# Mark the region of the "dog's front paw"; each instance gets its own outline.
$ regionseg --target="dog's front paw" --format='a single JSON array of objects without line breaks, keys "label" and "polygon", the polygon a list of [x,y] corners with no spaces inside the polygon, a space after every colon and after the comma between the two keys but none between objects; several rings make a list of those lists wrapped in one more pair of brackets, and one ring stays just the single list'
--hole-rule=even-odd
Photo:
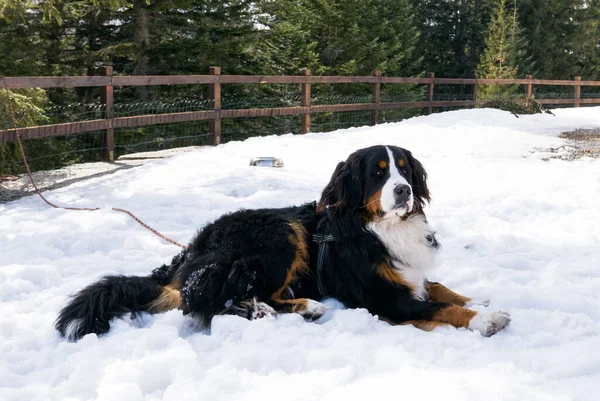
[{"label": "dog's front paw", "polygon": [[322,317],[329,308],[325,305],[319,302],[309,299],[306,304],[306,308],[298,313],[303,316],[305,320],[309,321],[313,321],[317,320]]},{"label": "dog's front paw", "polygon": [[508,313],[501,311],[496,312],[479,312],[476,316],[472,318],[469,324],[469,329],[479,331],[484,337],[490,337],[510,324],[510,317]]},{"label": "dog's front paw", "polygon": [[251,313],[251,320],[255,320],[263,318],[270,316],[274,316],[277,315],[276,311],[270,306],[268,304],[261,302],[256,302],[253,309]]},{"label": "dog's front paw", "polygon": [[490,300],[488,299],[483,299],[473,298],[469,300],[465,306],[465,308],[469,308],[473,306],[481,306],[488,307],[490,304]]}]

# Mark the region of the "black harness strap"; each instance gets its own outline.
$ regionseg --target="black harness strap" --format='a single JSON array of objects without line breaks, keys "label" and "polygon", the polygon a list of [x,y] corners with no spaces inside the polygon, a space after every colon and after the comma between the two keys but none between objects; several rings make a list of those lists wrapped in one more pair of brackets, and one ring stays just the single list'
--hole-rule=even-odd
[{"label": "black harness strap", "polygon": [[324,282],[323,276],[324,262],[328,251],[328,242],[334,241],[334,237],[330,234],[313,234],[313,242],[319,244],[318,256],[317,263],[317,284],[319,292],[322,297],[329,296]]}]

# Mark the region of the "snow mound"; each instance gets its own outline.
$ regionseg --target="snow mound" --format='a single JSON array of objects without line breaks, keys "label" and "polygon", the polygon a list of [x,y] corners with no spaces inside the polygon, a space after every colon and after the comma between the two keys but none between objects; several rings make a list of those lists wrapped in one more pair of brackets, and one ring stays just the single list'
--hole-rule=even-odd
[{"label": "snow mound", "polygon": [[[448,112],[372,127],[353,128],[326,134],[256,138],[187,153],[47,192],[53,201],[74,206],[103,206],[98,213],[52,210],[34,196],[0,206],[0,400],[264,400],[432,399],[459,400],[596,400],[600,373],[600,160],[582,159],[572,162],[545,158],[544,153],[532,151],[564,144],[558,136],[562,131],[600,126],[600,107],[558,110],[555,115],[513,116],[509,113],[485,109]],[[347,310],[333,300],[326,301],[334,308],[316,323],[306,323],[296,314],[250,322],[233,316],[216,317],[210,334],[193,332],[190,321],[178,311],[114,321],[112,332],[100,338],[90,334],[77,343],[62,342],[51,325],[68,295],[106,274],[144,274],[170,259],[179,250],[145,230],[127,216],[109,211],[109,206],[128,208],[150,225],[180,242],[187,242],[199,228],[228,211],[244,208],[289,206],[316,199],[339,161],[356,149],[376,144],[392,144],[408,148],[429,170],[433,201],[426,211],[442,245],[444,261],[431,277],[468,296],[492,299],[489,309],[510,311],[513,324],[490,339],[470,331],[441,328],[429,334],[407,326],[392,327],[362,310]],[[274,156],[284,159],[284,169],[248,167],[251,157]]]}]

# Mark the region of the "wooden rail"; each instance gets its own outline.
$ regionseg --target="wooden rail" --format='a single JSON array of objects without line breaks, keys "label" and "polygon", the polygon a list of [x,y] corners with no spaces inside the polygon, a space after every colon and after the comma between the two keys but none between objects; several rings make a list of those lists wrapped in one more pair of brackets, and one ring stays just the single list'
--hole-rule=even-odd
[{"label": "wooden rail", "polygon": [[[208,120],[212,144],[221,143],[221,119],[295,115],[301,115],[301,133],[310,132],[310,116],[315,113],[361,111],[372,111],[372,125],[379,123],[379,111],[384,110],[415,108],[425,108],[432,114],[433,108],[448,107],[468,107],[483,104],[477,97],[477,85],[523,85],[525,89],[525,99],[531,99],[533,85],[570,86],[574,88],[574,97],[570,99],[535,99],[542,104],[572,104],[577,107],[582,104],[600,104],[600,99],[581,99],[581,86],[600,86],[600,81],[582,81],[580,76],[572,80],[544,80],[534,79],[529,75],[524,79],[440,78],[429,72],[425,78],[398,77],[382,77],[378,70],[371,76],[313,76],[307,68],[298,76],[221,75],[220,67],[211,67],[209,75],[145,76],[114,76],[112,66],[99,69],[97,76],[57,77],[6,77],[5,82],[0,81],[0,89],[4,89],[4,82],[9,89],[30,88],[89,87],[101,87],[101,101],[107,105],[102,119],[17,129],[23,139],[44,138],[96,131],[104,131],[102,142],[104,160],[114,161],[114,130],[118,128],[143,126],[191,121]],[[198,84],[209,85],[209,97],[213,102],[213,110],[121,117],[114,117],[113,90],[115,86],[177,85]],[[222,84],[301,84],[301,106],[287,107],[239,109],[221,109],[221,88]],[[372,102],[352,104],[311,105],[311,84],[334,84],[355,83],[372,84]],[[426,85],[426,100],[410,102],[381,102],[381,84],[403,84]],[[434,101],[435,85],[473,85],[472,100]],[[17,130],[0,130],[0,143],[15,141]]]}]

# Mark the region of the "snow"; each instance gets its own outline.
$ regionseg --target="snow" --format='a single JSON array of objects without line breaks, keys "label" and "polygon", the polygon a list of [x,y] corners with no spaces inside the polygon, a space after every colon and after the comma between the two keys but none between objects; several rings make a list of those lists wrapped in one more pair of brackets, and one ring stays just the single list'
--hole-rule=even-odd
[{"label": "snow", "polygon": [[[457,400],[596,400],[600,374],[600,160],[586,158],[570,162],[547,158],[542,149],[563,145],[559,132],[600,126],[600,108],[559,109],[554,114],[515,117],[502,111],[481,109],[447,112],[374,127],[353,128],[326,134],[256,138],[190,152],[74,184],[45,193],[53,201],[74,206],[102,206],[99,212],[78,212],[50,209],[35,196],[0,205],[0,400],[287,400],[434,399]],[[355,149],[376,144],[393,144],[409,148],[428,170],[433,201],[426,211],[442,245],[443,262],[431,276],[459,293],[492,301],[487,311],[506,310],[513,318],[507,330],[487,339],[471,331],[441,328],[429,334],[407,326],[390,326],[362,310],[348,310],[334,300],[325,301],[333,308],[316,323],[307,323],[297,314],[251,321],[231,316],[216,317],[210,334],[194,332],[191,321],[178,311],[116,320],[107,336],[88,335],[76,344],[61,340],[51,325],[68,295],[106,274],[146,274],[180,251],[147,231],[125,215],[108,210],[113,206],[127,208],[172,239],[187,242],[201,226],[227,212],[242,208],[287,206],[316,199],[339,161]],[[282,157],[284,169],[248,167],[250,158],[260,156]]]},{"label": "snow", "polygon": [[[178,153],[193,151],[200,148],[196,146],[190,146],[192,147],[169,149],[151,152],[142,152],[120,156],[116,163],[98,162],[93,162],[82,164],[76,164],[63,167],[58,169],[33,172],[33,177],[38,188],[43,190],[59,188],[82,180],[104,175],[111,174],[117,171],[134,167],[145,164],[149,159],[166,158]],[[3,182],[0,179],[0,202],[5,202],[17,199],[28,194],[36,192],[27,174],[22,174],[19,176],[15,176]]]}]

